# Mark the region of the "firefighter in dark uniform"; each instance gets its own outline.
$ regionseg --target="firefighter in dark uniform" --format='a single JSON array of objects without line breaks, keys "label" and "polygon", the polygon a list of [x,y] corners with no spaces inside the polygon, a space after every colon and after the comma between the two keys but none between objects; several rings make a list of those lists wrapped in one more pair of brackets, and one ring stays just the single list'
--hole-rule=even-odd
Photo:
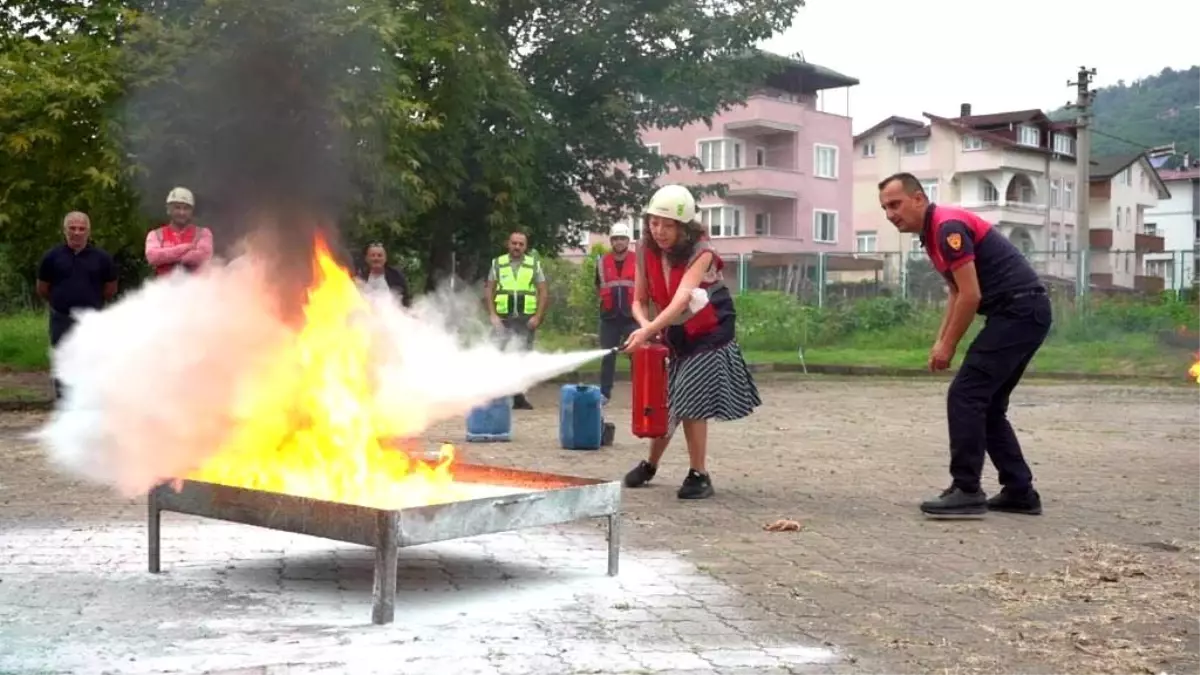
[{"label": "firefighter in dark uniform", "polygon": [[[947,281],[949,292],[946,313],[929,357],[930,371],[948,369],[960,341],[977,313],[986,317],[984,326],[968,348],[948,392],[947,407],[952,483],[938,498],[921,503],[921,511],[933,518],[979,518],[988,510],[1035,515],[1042,513],[1040,496],[1033,486],[1033,476],[1007,415],[1010,396],[1051,329],[1052,309],[1044,285],[1025,257],[1004,235],[970,211],[930,203],[916,176],[901,172],[879,183],[880,204],[899,231],[918,234],[931,263]],[[985,453],[996,467],[1002,490],[989,500],[980,485]]]}]

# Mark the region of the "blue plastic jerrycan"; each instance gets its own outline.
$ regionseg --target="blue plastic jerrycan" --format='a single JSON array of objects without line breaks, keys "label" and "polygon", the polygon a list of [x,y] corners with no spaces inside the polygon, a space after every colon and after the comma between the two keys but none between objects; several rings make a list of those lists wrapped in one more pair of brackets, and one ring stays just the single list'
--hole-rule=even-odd
[{"label": "blue plastic jerrycan", "polygon": [[505,396],[493,400],[486,404],[475,408],[470,411],[466,420],[466,441],[471,442],[510,442],[512,438],[512,397]]},{"label": "blue plastic jerrycan", "polygon": [[561,446],[565,449],[574,450],[597,450],[602,446],[604,425],[602,408],[603,398],[598,387],[594,385],[572,384],[561,387],[559,434]]}]

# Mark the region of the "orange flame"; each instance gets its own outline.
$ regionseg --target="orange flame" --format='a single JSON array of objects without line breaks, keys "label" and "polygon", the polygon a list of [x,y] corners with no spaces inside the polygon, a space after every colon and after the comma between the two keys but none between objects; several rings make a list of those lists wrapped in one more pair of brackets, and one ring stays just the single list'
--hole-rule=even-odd
[{"label": "orange flame", "polygon": [[353,321],[357,314],[368,311],[368,305],[349,274],[334,261],[325,242],[318,237],[315,248],[314,279],[304,310],[305,325],[261,372],[248,377],[234,414],[234,430],[224,447],[186,478],[200,481],[324,500],[390,509],[459,500],[451,469],[455,447],[443,443],[436,462],[428,463],[411,457],[403,450],[386,446],[374,417],[369,359],[370,336],[366,327]]},{"label": "orange flame", "polygon": [[1194,380],[1198,383],[1200,383],[1200,360],[1198,360],[1192,364],[1188,371],[1189,377]]}]

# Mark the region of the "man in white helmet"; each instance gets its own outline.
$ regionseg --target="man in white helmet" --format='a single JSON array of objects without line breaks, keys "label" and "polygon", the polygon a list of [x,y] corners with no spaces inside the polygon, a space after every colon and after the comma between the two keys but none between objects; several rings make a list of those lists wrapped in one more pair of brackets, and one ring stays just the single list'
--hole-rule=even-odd
[{"label": "man in white helmet", "polygon": [[194,225],[193,218],[195,202],[192,192],[186,188],[176,186],[167,196],[166,203],[169,222],[149,232],[145,242],[145,253],[147,261],[153,268],[156,276],[162,276],[178,268],[194,271],[211,261],[213,254],[213,238],[210,229]]},{"label": "man in white helmet", "polygon": [[[618,223],[612,226],[610,233],[611,251],[605,254],[598,260],[595,281],[600,304],[599,338],[601,347],[606,349],[620,346],[637,327],[631,310],[636,274],[636,263],[629,254],[631,230],[626,223]],[[609,354],[603,358],[601,372],[601,391],[605,404],[610,399],[614,381],[616,354]]]}]

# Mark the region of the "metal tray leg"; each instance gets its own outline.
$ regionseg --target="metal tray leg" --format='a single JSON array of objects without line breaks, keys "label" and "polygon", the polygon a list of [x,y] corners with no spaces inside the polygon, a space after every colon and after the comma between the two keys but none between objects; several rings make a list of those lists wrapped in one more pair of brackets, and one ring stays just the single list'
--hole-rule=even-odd
[{"label": "metal tray leg", "polygon": [[160,573],[160,549],[161,539],[160,535],[161,525],[161,510],[158,504],[156,488],[148,494],[148,568],[150,573]]},{"label": "metal tray leg", "polygon": [[607,572],[608,576],[617,576],[619,569],[620,535],[620,527],[619,514],[614,514],[607,516],[608,522],[608,568]]},{"label": "metal tray leg", "polygon": [[398,569],[398,518],[396,512],[388,512],[378,515],[376,527],[377,531],[374,569],[372,623],[379,625],[393,622],[394,616]]}]

